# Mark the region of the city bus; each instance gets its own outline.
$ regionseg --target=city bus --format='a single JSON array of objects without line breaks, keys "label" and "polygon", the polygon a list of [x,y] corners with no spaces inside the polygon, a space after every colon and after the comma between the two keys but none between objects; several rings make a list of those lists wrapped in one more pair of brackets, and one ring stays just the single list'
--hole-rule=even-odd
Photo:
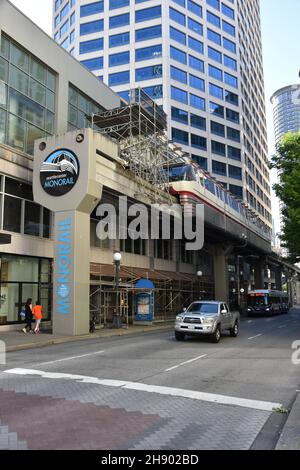
[{"label": "city bus", "polygon": [[289,309],[289,300],[288,293],[283,291],[271,290],[255,290],[249,292],[247,296],[247,313],[250,315],[271,315],[283,313],[288,313]]}]

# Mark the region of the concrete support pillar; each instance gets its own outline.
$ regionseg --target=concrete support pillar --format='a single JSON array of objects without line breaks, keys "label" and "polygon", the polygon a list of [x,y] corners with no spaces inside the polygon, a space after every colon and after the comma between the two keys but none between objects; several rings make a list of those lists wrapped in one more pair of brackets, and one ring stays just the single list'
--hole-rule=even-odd
[{"label": "concrete support pillar", "polygon": [[229,298],[228,275],[227,261],[227,257],[225,251],[222,247],[216,247],[214,255],[214,272],[215,294],[215,300],[222,300],[228,302]]},{"label": "concrete support pillar", "polygon": [[279,266],[274,269],[275,274],[275,280],[276,290],[282,290],[282,270],[281,266]]},{"label": "concrete support pillar", "polygon": [[265,258],[260,258],[260,260],[255,263],[253,267],[254,267],[254,279],[255,289],[264,289],[264,274],[266,263],[266,262]]}]

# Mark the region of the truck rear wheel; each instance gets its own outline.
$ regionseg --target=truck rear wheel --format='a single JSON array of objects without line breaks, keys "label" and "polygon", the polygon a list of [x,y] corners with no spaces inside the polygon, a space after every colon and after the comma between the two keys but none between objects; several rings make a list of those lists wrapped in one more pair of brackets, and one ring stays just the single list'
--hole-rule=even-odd
[{"label": "truck rear wheel", "polygon": [[233,327],[234,328],[232,328],[228,331],[230,331],[230,336],[233,337],[237,337],[239,330],[239,326],[237,321],[236,321]]}]

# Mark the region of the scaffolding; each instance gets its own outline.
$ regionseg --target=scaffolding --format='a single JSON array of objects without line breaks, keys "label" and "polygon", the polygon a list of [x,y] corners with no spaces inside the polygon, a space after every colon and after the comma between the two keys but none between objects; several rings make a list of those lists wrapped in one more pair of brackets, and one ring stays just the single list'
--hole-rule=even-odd
[{"label": "scaffolding", "polygon": [[155,103],[141,88],[130,90],[128,103],[120,107],[111,110],[107,110],[87,117],[92,126],[93,130],[104,134],[116,142],[119,146],[119,156],[125,168],[133,174],[136,182],[139,186],[137,193],[145,194],[144,180],[150,183],[153,191],[146,193],[153,203],[172,202],[168,191],[169,185],[169,167],[186,162],[186,154],[168,140],[167,131],[167,117],[162,108]]}]

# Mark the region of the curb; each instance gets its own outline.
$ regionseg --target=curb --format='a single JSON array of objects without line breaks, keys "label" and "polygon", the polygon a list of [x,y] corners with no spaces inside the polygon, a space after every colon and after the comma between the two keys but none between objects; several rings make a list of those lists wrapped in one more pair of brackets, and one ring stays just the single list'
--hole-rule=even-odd
[{"label": "curb", "polygon": [[286,422],[284,426],[279,439],[276,446],[275,450],[300,450],[300,393],[297,392],[297,395],[290,412]]},{"label": "curb", "polygon": [[143,328],[136,331],[130,328],[119,331],[113,331],[105,330],[102,334],[101,332],[73,337],[67,337],[57,338],[50,340],[46,340],[42,342],[36,343],[26,343],[7,347],[5,352],[11,352],[30,349],[46,347],[52,345],[68,343],[95,339],[102,338],[108,338],[124,336],[132,334],[137,334],[141,333],[157,331],[161,330],[170,329],[170,328],[174,321],[172,320],[169,325],[164,324],[159,326],[148,326]]}]

